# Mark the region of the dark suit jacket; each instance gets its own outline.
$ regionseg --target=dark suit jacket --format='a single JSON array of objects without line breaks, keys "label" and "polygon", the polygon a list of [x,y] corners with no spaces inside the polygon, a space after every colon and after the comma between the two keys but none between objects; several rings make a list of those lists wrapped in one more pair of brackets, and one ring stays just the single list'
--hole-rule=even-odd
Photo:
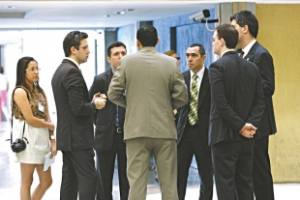
[{"label": "dark suit jacket", "polygon": [[273,61],[272,57],[268,51],[257,42],[252,46],[252,47],[249,52],[245,57],[245,59],[255,63],[257,66],[260,72],[262,79],[263,88],[265,99],[265,111],[263,115],[260,123],[258,127],[258,132],[255,138],[259,138],[267,136],[270,134],[274,134],[277,130],[276,125],[273,104],[272,97],[274,93],[275,87],[274,68]]},{"label": "dark suit jacket", "polygon": [[[205,69],[202,81],[200,87],[200,92],[198,98],[198,113],[199,119],[196,124],[199,128],[199,132],[197,140],[197,142],[205,142],[202,144],[207,144],[208,142],[208,127],[209,123],[210,105],[210,87],[208,73],[208,71],[205,67]],[[188,122],[188,114],[190,109],[189,104],[187,104],[179,110],[177,125],[177,132],[178,136],[177,141],[179,145],[183,136],[186,125]],[[186,85],[187,85],[189,98],[190,100],[190,81],[191,79],[190,72],[189,70],[183,73],[183,74]]]},{"label": "dark suit jacket", "polygon": [[93,140],[94,136],[92,116],[95,111],[95,106],[91,102],[86,84],[79,68],[72,62],[70,60],[64,59],[61,64],[57,69],[53,76],[52,81],[52,87],[56,106],[57,116],[57,144],[59,150],[68,151],[82,149],[89,149],[93,147]]},{"label": "dark suit jacket", "polygon": [[[95,141],[95,149],[102,151],[111,150],[112,148],[114,137],[116,133],[115,131],[116,115],[116,105],[112,103],[112,102],[108,100],[105,107],[101,110],[97,110],[94,117],[94,122],[96,126]],[[96,76],[92,85],[89,92],[91,99],[95,93],[99,92],[107,95],[108,88],[113,75],[112,69],[111,69],[101,74]],[[119,124],[123,129],[125,114],[125,109],[119,106]]]},{"label": "dark suit jacket", "polygon": [[236,141],[245,140],[246,138],[242,137],[239,132],[247,121],[257,127],[265,108],[263,91],[260,74],[257,68],[253,63],[249,62],[238,56],[237,52],[230,51],[225,53],[222,57],[215,62],[211,64],[209,71],[210,84],[211,88],[211,97],[212,101],[211,105],[210,124],[209,131],[211,144],[215,144],[222,141]]}]

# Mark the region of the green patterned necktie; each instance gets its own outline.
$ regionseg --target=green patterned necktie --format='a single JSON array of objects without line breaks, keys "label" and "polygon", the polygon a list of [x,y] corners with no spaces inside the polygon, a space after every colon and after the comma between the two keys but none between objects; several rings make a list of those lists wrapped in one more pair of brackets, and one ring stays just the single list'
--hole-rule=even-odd
[{"label": "green patterned necktie", "polygon": [[195,73],[193,73],[192,77],[192,81],[190,91],[191,97],[189,107],[190,105],[190,110],[188,116],[188,120],[190,124],[191,125],[195,125],[198,119],[198,114],[197,110],[198,104],[198,93],[199,93],[197,85],[198,81],[198,75]]}]

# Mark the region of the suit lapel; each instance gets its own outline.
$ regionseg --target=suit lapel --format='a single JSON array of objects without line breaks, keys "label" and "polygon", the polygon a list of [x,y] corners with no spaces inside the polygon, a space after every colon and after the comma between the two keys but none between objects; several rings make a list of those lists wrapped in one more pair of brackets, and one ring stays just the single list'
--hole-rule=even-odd
[{"label": "suit lapel", "polygon": [[187,71],[183,74],[186,85],[188,90],[188,95],[190,99],[190,77],[191,79],[190,75],[190,71],[189,70]]},{"label": "suit lapel", "polygon": [[105,87],[106,93],[108,90],[108,88],[110,83],[113,76],[113,74],[112,69],[109,69],[106,73]]},{"label": "suit lapel", "polygon": [[[205,67],[202,81],[200,87],[200,92],[198,94],[198,109],[200,108],[203,103],[203,100],[207,94],[209,89],[208,86],[209,81],[208,80],[208,71]],[[184,76],[185,82],[187,86],[189,98],[190,100],[190,86],[191,78],[190,71],[188,71],[183,74]]]},{"label": "suit lapel", "polygon": [[64,59],[63,62],[66,62],[70,64],[77,70],[78,70],[83,81],[82,81],[84,85],[83,85],[85,89],[85,90],[88,94],[88,89],[86,84],[84,80],[84,78],[81,71],[77,65],[71,61],[67,59]]},{"label": "suit lapel", "polygon": [[200,91],[198,95],[199,95],[198,98],[198,110],[201,107],[204,101],[203,100],[207,94],[208,90],[208,71],[205,67],[203,76],[202,81],[200,87]]},{"label": "suit lapel", "polygon": [[255,42],[254,45],[253,45],[248,53],[244,58],[245,60],[249,61],[254,62],[255,54],[254,56],[257,46],[258,48],[259,43],[258,45],[258,42]]}]

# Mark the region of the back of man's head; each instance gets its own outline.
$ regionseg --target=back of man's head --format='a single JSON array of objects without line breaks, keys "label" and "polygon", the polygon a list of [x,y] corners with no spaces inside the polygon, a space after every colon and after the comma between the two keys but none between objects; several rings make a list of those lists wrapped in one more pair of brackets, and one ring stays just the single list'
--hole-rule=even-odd
[{"label": "back of man's head", "polygon": [[244,27],[246,24],[248,27],[249,33],[255,38],[257,37],[258,33],[259,25],[258,21],[256,17],[252,12],[245,10],[244,10],[237,13],[230,17],[230,21],[231,21],[235,20],[237,24],[241,27]]},{"label": "back of man's head", "polygon": [[232,25],[228,24],[224,24],[217,26],[216,30],[218,38],[220,39],[224,38],[223,39],[227,48],[232,49],[236,47],[238,40],[238,31]]},{"label": "back of man's head", "polygon": [[137,32],[137,39],[141,44],[144,47],[153,47],[157,44],[158,40],[158,36],[157,31],[154,26],[143,26],[145,27],[141,27]]}]

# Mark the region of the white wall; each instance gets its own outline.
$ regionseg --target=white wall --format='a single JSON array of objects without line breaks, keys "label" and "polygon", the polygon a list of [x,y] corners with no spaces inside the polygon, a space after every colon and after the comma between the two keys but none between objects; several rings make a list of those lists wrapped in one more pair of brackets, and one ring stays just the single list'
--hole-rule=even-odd
[{"label": "white wall", "polygon": [[[51,79],[54,72],[61,62],[64,57],[64,55],[62,43],[65,36],[71,30],[24,30],[22,31],[0,31],[0,44],[4,45],[3,56],[5,70],[9,80],[10,88],[10,94],[15,85],[16,73],[16,66],[18,59],[24,56],[32,56],[38,61],[40,70],[40,85],[45,91],[48,98],[50,111],[53,116],[55,113],[55,108],[51,85]],[[88,87],[88,89],[91,85],[95,75],[95,64],[97,58],[97,67],[98,73],[104,72],[104,31],[100,30],[80,30],[88,33],[89,37],[90,56],[87,63],[82,64],[80,67]],[[95,48],[97,48],[97,55],[95,55]]]}]

